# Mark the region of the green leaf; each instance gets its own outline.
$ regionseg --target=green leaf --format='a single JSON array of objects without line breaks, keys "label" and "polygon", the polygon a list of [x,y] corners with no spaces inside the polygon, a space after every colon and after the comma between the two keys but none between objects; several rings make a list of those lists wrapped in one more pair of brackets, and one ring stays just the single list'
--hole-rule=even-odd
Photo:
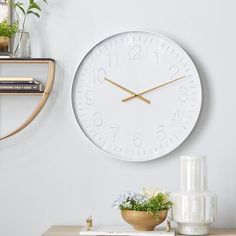
[{"label": "green leaf", "polygon": [[25,16],[25,11],[23,7],[19,6],[17,6],[22,12]]},{"label": "green leaf", "polygon": [[30,5],[28,9],[30,10],[31,9],[36,9],[40,11],[41,11],[41,9],[38,4],[34,3],[30,4]]},{"label": "green leaf", "polygon": [[32,14],[38,17],[39,18],[40,18],[40,14],[36,12],[30,10],[29,9],[28,14]]},{"label": "green leaf", "polygon": [[23,6],[23,3],[19,2],[15,3],[16,6]]},{"label": "green leaf", "polygon": [[13,5],[15,5],[14,8],[17,8],[21,10],[24,15],[25,15],[25,9],[23,7],[23,3],[18,2]]}]

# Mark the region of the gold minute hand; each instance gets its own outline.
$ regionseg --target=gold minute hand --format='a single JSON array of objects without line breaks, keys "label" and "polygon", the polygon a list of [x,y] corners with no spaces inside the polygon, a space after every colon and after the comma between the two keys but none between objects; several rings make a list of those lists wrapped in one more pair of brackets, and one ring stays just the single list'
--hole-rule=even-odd
[{"label": "gold minute hand", "polygon": [[126,88],[118,84],[117,83],[106,78],[104,78],[106,81],[116,86],[125,91],[129,93],[135,97],[139,98],[140,99],[146,103],[150,104],[151,102],[147,99],[142,96],[137,94]]},{"label": "gold minute hand", "polygon": [[165,83],[152,88],[141,92],[137,94],[133,94],[133,95],[122,100],[122,102],[125,102],[132,99],[136,97],[144,94],[159,88],[163,87],[167,85],[175,82],[188,76],[183,76],[181,77],[180,77],[176,79],[169,81]]}]

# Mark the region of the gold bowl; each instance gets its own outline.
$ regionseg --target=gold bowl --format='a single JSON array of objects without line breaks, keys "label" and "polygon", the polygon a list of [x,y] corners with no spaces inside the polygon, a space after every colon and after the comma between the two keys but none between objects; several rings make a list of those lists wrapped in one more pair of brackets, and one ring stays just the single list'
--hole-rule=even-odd
[{"label": "gold bowl", "polygon": [[167,216],[168,210],[158,211],[154,213],[147,212],[145,211],[125,210],[121,210],[121,215],[124,220],[129,224],[132,225],[135,230],[140,231],[153,231],[156,226],[160,224],[165,220]]}]

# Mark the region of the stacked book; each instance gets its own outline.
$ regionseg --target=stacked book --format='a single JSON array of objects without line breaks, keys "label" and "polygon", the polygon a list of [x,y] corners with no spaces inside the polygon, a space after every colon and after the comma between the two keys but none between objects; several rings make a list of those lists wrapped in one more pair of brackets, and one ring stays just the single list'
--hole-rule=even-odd
[{"label": "stacked book", "polygon": [[[0,52],[0,59],[6,59],[10,58],[10,55],[12,55],[8,52]],[[0,0],[0,2],[1,2],[1,1]]]},{"label": "stacked book", "polygon": [[0,77],[0,93],[41,93],[44,91],[44,87],[42,83],[30,77]]}]

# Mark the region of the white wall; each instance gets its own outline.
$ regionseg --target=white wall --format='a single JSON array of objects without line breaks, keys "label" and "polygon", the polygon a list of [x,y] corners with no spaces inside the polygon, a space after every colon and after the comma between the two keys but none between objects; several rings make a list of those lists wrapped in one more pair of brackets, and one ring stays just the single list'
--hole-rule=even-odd
[{"label": "white wall", "polygon": [[[236,4],[235,0],[181,0],[177,1],[167,0],[93,0],[72,0],[68,1],[48,0],[49,2],[40,21],[33,19],[27,23],[31,34],[33,56],[52,57],[57,60],[57,74],[52,94],[43,111],[30,126],[18,135],[0,143],[0,235],[9,236],[15,235],[26,236],[39,235],[53,224],[83,224],[86,217],[92,214],[96,223],[121,223],[119,212],[111,207],[111,203],[118,193],[129,189],[138,191],[144,186],[160,186],[170,191],[179,190],[179,156],[183,154],[206,155],[208,159],[208,188],[218,195],[218,219],[214,226],[221,227],[234,227],[236,223],[236,188],[235,184],[236,174],[235,168],[236,136],[236,70],[236,16],[235,12]],[[86,52],[95,44],[106,37],[119,32],[136,29],[160,32],[172,38],[185,48],[192,57],[200,73],[204,92],[203,109],[197,126],[184,144],[167,156],[155,161],[144,163],[128,163],[115,160],[91,144],[83,134],[76,122],[73,114],[70,97],[73,78],[76,69]],[[22,102],[13,98],[1,98],[2,107],[0,109],[1,117],[9,110],[9,119],[0,120],[1,128],[6,127],[13,121],[18,119],[13,110],[5,106],[16,102],[21,111],[28,112],[31,107],[30,102],[22,98]]]}]

